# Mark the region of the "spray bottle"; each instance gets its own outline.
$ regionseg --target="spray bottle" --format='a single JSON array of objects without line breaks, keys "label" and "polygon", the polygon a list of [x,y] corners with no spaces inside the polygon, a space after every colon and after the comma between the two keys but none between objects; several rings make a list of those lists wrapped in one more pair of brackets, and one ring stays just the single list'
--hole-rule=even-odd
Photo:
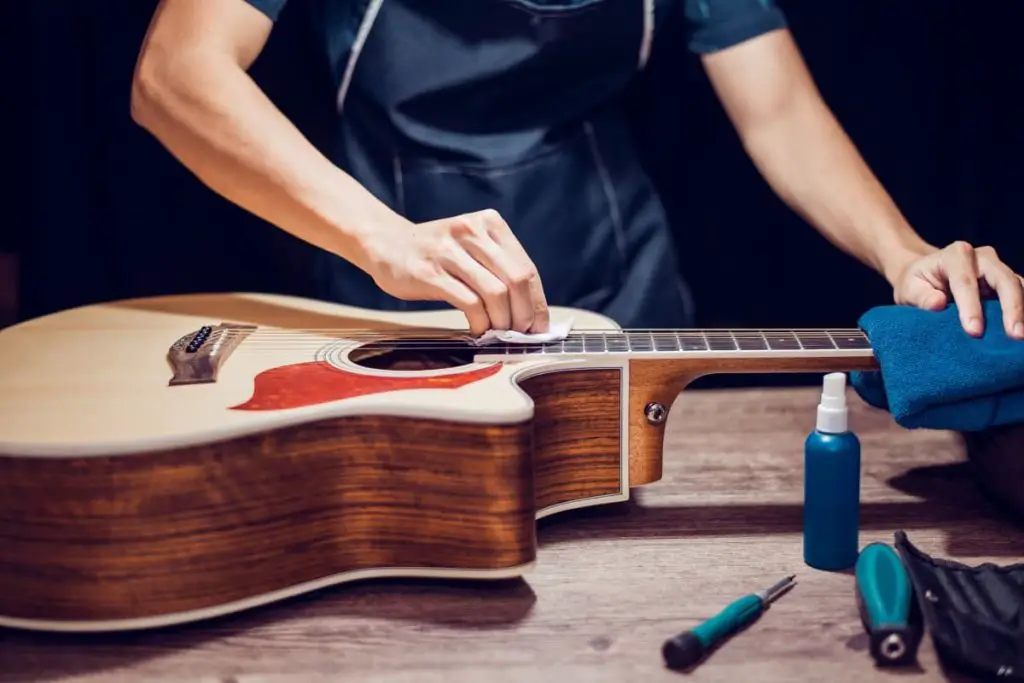
[{"label": "spray bottle", "polygon": [[848,410],[846,402],[846,374],[837,372],[825,375],[821,397],[817,412],[816,428],[808,436],[805,442],[804,500],[803,539],[805,564],[817,569],[835,571],[852,568],[857,560],[859,548],[859,513],[861,454],[859,438],[848,429]]}]

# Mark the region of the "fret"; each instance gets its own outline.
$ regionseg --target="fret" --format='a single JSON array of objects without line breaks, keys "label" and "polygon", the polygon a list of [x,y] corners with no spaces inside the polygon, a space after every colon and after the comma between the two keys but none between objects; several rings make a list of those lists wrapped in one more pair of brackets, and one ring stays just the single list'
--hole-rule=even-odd
[{"label": "fret", "polygon": [[564,341],[557,342],[549,342],[542,344],[542,352],[546,355],[555,355],[565,353]]},{"label": "fret", "polygon": [[562,343],[564,353],[580,353],[584,352],[584,344],[582,335],[576,334],[570,334]]},{"label": "fret", "polygon": [[523,344],[521,345],[513,344],[507,344],[506,349],[517,346],[522,348],[525,355],[532,355],[543,354],[545,351],[545,344],[540,343]]},{"label": "fret", "polygon": [[837,348],[843,350],[870,349],[871,345],[865,334],[861,332],[852,332],[848,330],[832,332],[828,333],[834,342]]},{"label": "fret", "polygon": [[621,353],[629,351],[629,342],[627,334],[617,332],[615,333],[609,333],[605,335],[605,340],[607,351],[613,353]]},{"label": "fret", "polygon": [[796,336],[804,349],[820,349],[833,350],[837,348],[832,339],[827,333],[814,331],[815,332],[801,332],[796,332]]},{"label": "fret", "polygon": [[771,330],[762,332],[770,350],[782,351],[783,350],[801,350],[800,342],[792,331],[785,331]]},{"label": "fret", "polygon": [[651,334],[654,340],[654,350],[660,352],[673,352],[681,350],[679,340],[675,332],[656,332]]},{"label": "fret", "polygon": [[601,333],[593,334],[583,334],[583,350],[587,353],[602,353],[606,351],[606,338],[612,335],[606,335]]},{"label": "fret", "polygon": [[708,348],[704,334],[700,332],[686,331],[688,332],[681,332],[677,334],[679,349],[686,352],[699,351],[707,351]]},{"label": "fret", "polygon": [[733,335],[736,340],[737,346],[741,351],[754,351],[769,350],[768,343],[764,336],[759,332],[753,332],[746,331],[742,332],[734,332]]},{"label": "fret", "polygon": [[653,350],[653,340],[650,333],[634,332],[628,332],[627,337],[630,351],[639,352],[649,352]]},{"label": "fret", "polygon": [[740,350],[737,341],[732,333],[726,332],[713,331],[704,334],[707,344],[708,349],[714,351],[733,351]]}]

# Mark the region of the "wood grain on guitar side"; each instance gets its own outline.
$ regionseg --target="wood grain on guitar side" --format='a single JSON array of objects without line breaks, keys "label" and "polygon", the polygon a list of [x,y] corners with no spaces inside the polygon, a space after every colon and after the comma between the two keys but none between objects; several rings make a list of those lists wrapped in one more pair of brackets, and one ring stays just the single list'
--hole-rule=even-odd
[{"label": "wood grain on guitar side", "polygon": [[0,498],[0,586],[0,613],[8,617],[45,620],[96,620],[133,619],[220,606],[336,574],[371,568],[499,569],[527,565],[535,559],[534,470],[529,423],[495,426],[388,417],[345,417],[199,447],[113,458],[0,458],[0,476],[6,491]]},{"label": "wood grain on guitar side", "polygon": [[536,490],[538,511],[562,503],[618,493],[621,489],[621,369],[568,369],[537,375],[521,381],[520,386],[535,400],[534,437],[536,456]]},{"label": "wood grain on guitar side", "polygon": [[645,417],[645,407],[651,402],[660,403],[668,412],[684,389],[695,380],[705,375],[724,373],[779,373],[830,372],[877,369],[877,362],[872,356],[831,358],[823,357],[784,358],[770,357],[738,359],[688,360],[682,359],[664,360],[650,359],[629,361],[628,419],[629,429],[629,486],[640,486],[660,480],[662,476],[664,430],[667,420],[653,425]]}]

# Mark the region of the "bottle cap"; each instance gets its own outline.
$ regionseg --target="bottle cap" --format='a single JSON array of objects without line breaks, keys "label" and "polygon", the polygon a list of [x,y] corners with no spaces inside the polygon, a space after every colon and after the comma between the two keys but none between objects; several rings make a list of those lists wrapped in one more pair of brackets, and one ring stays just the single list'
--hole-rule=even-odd
[{"label": "bottle cap", "polygon": [[848,421],[848,412],[846,400],[846,374],[841,372],[824,375],[821,397],[817,411],[817,430],[826,433],[842,433],[847,431]]}]

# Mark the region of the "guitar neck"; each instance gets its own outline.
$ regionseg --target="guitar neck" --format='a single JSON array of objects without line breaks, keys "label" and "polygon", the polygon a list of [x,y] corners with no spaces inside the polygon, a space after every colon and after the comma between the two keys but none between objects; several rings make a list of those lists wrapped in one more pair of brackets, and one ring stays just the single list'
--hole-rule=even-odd
[{"label": "guitar neck", "polygon": [[801,358],[873,358],[873,350],[867,337],[860,329],[830,329],[798,330],[791,329],[739,330],[718,329],[696,330],[659,330],[575,331],[562,341],[533,344],[493,344],[482,348],[477,357],[481,360],[507,360],[523,356],[624,356],[635,360],[647,359],[704,358],[708,359]]}]

